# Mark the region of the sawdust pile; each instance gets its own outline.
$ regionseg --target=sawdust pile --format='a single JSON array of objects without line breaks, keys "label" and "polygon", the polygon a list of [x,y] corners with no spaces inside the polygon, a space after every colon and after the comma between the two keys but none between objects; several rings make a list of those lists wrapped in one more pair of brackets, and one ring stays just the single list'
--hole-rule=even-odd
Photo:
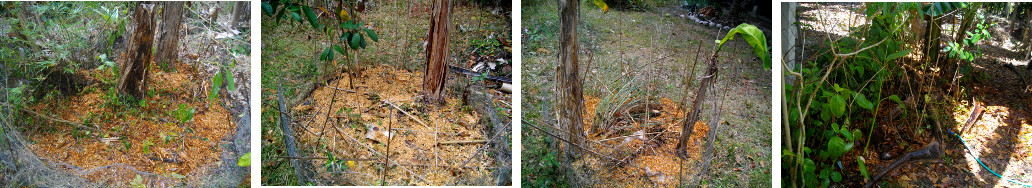
[{"label": "sawdust pile", "polygon": [[[479,123],[481,115],[454,97],[447,97],[446,106],[425,105],[418,101],[423,73],[413,73],[386,65],[379,65],[357,72],[351,81],[346,73],[339,75],[338,79],[314,91],[308,100],[293,108],[299,115],[295,116],[296,133],[301,147],[316,148],[315,157],[327,157],[325,151],[329,151],[335,158],[346,158],[347,167],[340,170],[321,167],[316,169],[316,179],[337,179],[343,177],[344,183],[358,185],[380,185],[381,176],[386,173],[386,185],[421,185],[476,184],[467,181],[473,179],[485,179],[489,177],[489,167],[493,161],[484,153],[472,158],[484,144],[437,144],[444,141],[490,140],[481,130],[485,129]],[[382,157],[389,152],[391,165],[385,169]],[[319,166],[324,166],[327,160],[312,160]],[[389,149],[387,142],[389,136],[390,140]],[[469,163],[461,166],[467,159]]]},{"label": "sawdust pile", "polygon": [[[591,171],[595,172],[598,179],[605,180],[604,184],[612,184],[633,187],[673,187],[679,184],[678,175],[683,173],[687,179],[693,172],[687,171],[700,162],[704,147],[705,139],[710,127],[703,122],[696,122],[688,147],[689,159],[682,161],[675,152],[678,137],[680,136],[681,124],[684,120],[685,112],[678,104],[666,98],[658,99],[659,109],[663,109],[657,116],[650,118],[650,123],[646,123],[643,118],[629,123],[634,126],[624,131],[632,133],[604,137],[600,134],[588,134],[588,142],[595,142],[607,147],[593,148],[600,153],[625,161],[616,165],[603,159],[597,159],[591,156],[574,164],[587,166]],[[584,130],[589,130],[594,116],[594,111],[600,101],[597,97],[585,96],[585,126]],[[681,163],[685,167],[683,172],[680,167]]]},{"label": "sawdust pile", "polygon": [[[39,130],[30,129],[27,135],[33,143],[29,148],[40,157],[53,162],[64,163],[63,168],[91,181],[120,184],[130,182],[139,174],[144,174],[145,182],[152,182],[152,178],[162,179],[161,182],[178,182],[185,179],[191,181],[198,180],[214,164],[220,163],[221,145],[230,141],[220,141],[235,129],[231,114],[221,105],[203,100],[200,96],[207,96],[205,88],[210,88],[210,83],[199,83],[194,80],[203,80],[188,67],[180,65],[177,72],[164,72],[154,68],[149,76],[152,94],[141,105],[132,103],[132,107],[119,107],[115,105],[108,105],[107,88],[100,88],[99,84],[90,85],[82,94],[67,97],[49,98],[27,108],[43,114],[52,114],[63,120],[82,123],[112,132],[117,135],[104,134],[99,137],[85,135],[86,130],[77,130],[72,126],[38,125],[46,128]],[[193,120],[183,124],[172,115],[181,103],[196,110]],[[84,70],[79,73],[96,78],[114,75],[113,71]],[[143,172],[138,174],[124,165]],[[47,121],[37,120],[42,123]]]}]

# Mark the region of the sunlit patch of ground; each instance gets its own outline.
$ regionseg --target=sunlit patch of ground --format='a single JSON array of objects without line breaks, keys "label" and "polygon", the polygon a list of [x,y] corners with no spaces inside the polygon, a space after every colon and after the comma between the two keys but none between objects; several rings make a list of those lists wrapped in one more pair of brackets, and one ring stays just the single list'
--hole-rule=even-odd
[{"label": "sunlit patch of ground", "polygon": [[[183,180],[175,176],[184,176],[192,181],[204,172],[200,170],[220,163],[221,144],[226,144],[220,140],[234,130],[235,124],[231,119],[232,115],[219,103],[211,103],[198,96],[206,96],[211,83],[202,83],[195,80],[210,80],[196,74],[187,66],[180,64],[177,72],[164,72],[159,69],[151,69],[149,96],[143,104],[126,104],[125,108],[115,105],[105,106],[108,102],[108,88],[101,88],[97,85],[88,86],[84,93],[63,98],[50,98],[28,108],[43,114],[55,114],[57,118],[73,122],[95,125],[102,129],[118,135],[85,136],[86,129],[77,131],[71,126],[57,124],[51,125],[36,125],[49,127],[45,131],[33,132],[28,136],[34,144],[30,147],[34,153],[48,161],[68,164],[61,167],[93,181],[113,183],[129,183],[137,174],[126,168],[111,165],[123,164],[143,172],[157,175],[144,177],[148,179],[157,178],[165,182],[178,182]],[[197,110],[191,122],[181,123],[172,115],[181,103]],[[85,71],[84,75],[113,76],[111,71],[102,72],[93,70]],[[101,137],[113,140],[102,141]],[[46,122],[38,118],[36,122]]]},{"label": "sunlit patch of ground", "polygon": [[[981,116],[978,122],[963,133],[959,132],[970,114],[967,110],[958,111],[953,113],[953,119],[961,124],[953,128],[954,132],[961,135],[961,137],[973,151],[962,150],[966,163],[958,165],[970,170],[975,176],[974,180],[983,185],[990,185],[994,187],[1017,187],[1021,185],[1000,179],[987,170],[976,161],[976,157],[995,172],[1010,179],[1025,183],[1032,183],[1032,144],[1032,127],[1026,118],[1016,120],[1012,118],[1022,117],[1021,113],[1004,106],[985,106],[985,114]],[[1029,109],[1016,109],[1020,111],[1026,111]],[[1016,136],[1016,138],[1005,138],[1011,136]],[[999,164],[1006,164],[1005,166]]]},{"label": "sunlit patch of ground", "polygon": [[[419,101],[423,76],[421,72],[411,72],[386,65],[380,65],[365,69],[350,81],[346,74],[341,74],[338,79],[314,91],[308,102],[298,106],[302,114],[295,120],[300,147],[324,148],[338,158],[375,159],[370,161],[354,160],[354,166],[341,170],[331,170],[321,167],[316,170],[320,179],[337,179],[341,174],[352,183],[358,185],[380,185],[381,176],[385,173],[387,185],[446,185],[469,179],[478,179],[489,175],[493,160],[484,153],[473,157],[484,144],[437,144],[446,141],[479,140],[491,139],[481,132],[480,114],[465,105],[457,98],[448,98],[445,106],[425,105]],[[384,139],[369,139],[365,136],[370,132],[369,126],[375,126],[382,130],[392,129],[389,149]],[[382,157],[390,151],[389,161],[400,165],[391,165],[385,172]],[[314,160],[314,164],[325,164],[327,160]],[[329,157],[324,153],[316,153],[314,157]],[[402,112],[391,106],[388,102],[406,111]],[[411,113],[418,121],[404,113]],[[349,110],[358,116],[348,114]],[[349,85],[353,80],[354,88]],[[468,164],[461,166],[468,159]]]},{"label": "sunlit patch of ground", "polygon": [[820,5],[817,3],[800,3],[800,9],[817,9],[813,11],[802,11],[800,17],[805,17],[814,18],[816,19],[800,19],[799,22],[810,26],[817,31],[843,36],[848,36],[851,27],[855,27],[866,23],[867,21],[865,15],[861,14],[862,7],[861,3]]}]

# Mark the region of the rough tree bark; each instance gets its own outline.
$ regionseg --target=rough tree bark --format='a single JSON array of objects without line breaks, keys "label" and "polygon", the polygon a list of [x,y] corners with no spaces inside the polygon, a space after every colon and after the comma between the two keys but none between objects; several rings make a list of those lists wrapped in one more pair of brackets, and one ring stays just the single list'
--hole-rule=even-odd
[{"label": "rough tree bark", "polygon": [[686,116],[686,121],[683,122],[682,127],[682,133],[676,146],[676,150],[679,157],[686,159],[688,158],[687,148],[688,142],[694,128],[695,122],[699,121],[700,116],[701,106],[704,102],[707,95],[707,90],[713,85],[717,75],[718,67],[716,66],[717,60],[717,54],[713,54],[709,59],[709,64],[693,100],[694,101],[692,105],[691,110]]},{"label": "rough tree bark", "polygon": [[[558,57],[559,59],[556,70],[557,81],[556,86],[556,100],[557,106],[556,111],[558,119],[558,126],[565,128],[565,138],[574,144],[583,146],[583,142],[582,137],[584,137],[582,114],[584,108],[582,83],[580,82],[578,57],[577,28],[579,9],[579,0],[559,0],[558,3],[560,18],[560,39],[559,41],[560,49]],[[565,153],[569,156],[576,157],[582,152],[577,147],[566,144],[565,149]]]},{"label": "rough tree bark", "polygon": [[449,34],[451,25],[452,4],[452,0],[434,0],[433,11],[431,18],[431,27],[428,34],[428,40],[426,55],[427,59],[422,88],[428,102],[436,104],[444,104],[445,84],[449,54],[448,49]]},{"label": "rough tree bark", "polygon": [[161,16],[162,22],[160,27],[157,50],[154,59],[156,62],[161,63],[161,67],[169,67],[169,63],[174,63],[178,58],[179,47],[178,42],[182,35],[179,31],[182,22],[184,2],[178,1],[171,1],[169,2],[162,2],[164,11],[162,11]]},{"label": "rough tree bark", "polygon": [[132,15],[135,23],[135,27],[121,66],[120,77],[116,85],[119,94],[127,94],[142,100],[146,93],[148,84],[148,76],[151,63],[152,49],[153,40],[154,36],[152,11],[154,4],[140,3]]},{"label": "rough tree bark", "polygon": [[230,23],[230,29],[236,29],[240,28],[238,24],[240,20],[246,13],[244,12],[245,8],[247,5],[247,1],[238,1],[234,4],[233,8],[233,12]]}]

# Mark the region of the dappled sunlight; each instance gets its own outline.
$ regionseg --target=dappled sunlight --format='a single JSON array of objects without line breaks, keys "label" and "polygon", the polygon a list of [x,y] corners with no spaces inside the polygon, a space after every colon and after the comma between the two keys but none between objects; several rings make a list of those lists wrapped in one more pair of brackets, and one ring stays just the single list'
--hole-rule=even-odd
[{"label": "dappled sunlight", "polygon": [[866,17],[858,12],[862,6],[860,3],[848,4],[850,5],[838,4],[833,4],[816,8],[818,4],[800,4],[801,8],[817,9],[812,11],[802,11],[800,17],[807,17],[816,18],[816,20],[806,19],[800,19],[799,21],[806,25],[813,26],[812,29],[826,33],[834,34],[840,36],[848,36],[851,27],[856,27],[866,23],[867,21]]}]

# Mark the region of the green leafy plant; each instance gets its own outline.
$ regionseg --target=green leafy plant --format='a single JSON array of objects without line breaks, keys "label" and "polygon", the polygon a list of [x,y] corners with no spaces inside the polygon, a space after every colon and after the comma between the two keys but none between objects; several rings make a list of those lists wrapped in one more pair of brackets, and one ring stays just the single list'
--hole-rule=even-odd
[{"label": "green leafy plant", "polygon": [[[974,59],[982,56],[981,49],[977,44],[980,40],[987,40],[991,38],[988,28],[997,26],[996,23],[987,24],[984,15],[979,14],[977,18],[981,22],[975,25],[974,32],[970,31],[962,31],[967,33],[966,38],[962,39],[960,43],[951,41],[948,44],[943,50],[948,52],[950,58],[956,58],[972,62]],[[966,51],[966,47],[974,48]]]},{"label": "green leafy plant", "polygon": [[[824,52],[793,70],[787,70],[788,74],[799,76],[796,81],[784,85],[785,117],[784,123],[786,127],[783,134],[790,138],[782,150],[782,169],[788,174],[781,180],[790,186],[807,187],[828,187],[831,183],[841,181],[846,171],[836,166],[843,163],[842,156],[855,150],[858,142],[870,143],[869,137],[864,141],[862,130],[867,130],[869,136],[877,123],[876,118],[884,100],[890,100],[900,105],[905,110],[899,97],[895,95],[883,96],[885,81],[903,72],[897,62],[915,49],[907,48],[903,40],[907,33],[900,31],[904,28],[909,29],[910,19],[913,12],[928,13],[928,9],[921,10],[921,5],[916,3],[868,3],[865,12],[870,24],[850,28],[851,35],[837,40],[825,41],[828,47],[819,51]],[[867,175],[865,161],[857,160],[862,175]]]},{"label": "green leafy plant", "polygon": [[142,146],[145,154],[150,154],[150,146],[154,145],[154,143],[149,140],[151,139],[148,139],[143,141]]},{"label": "green leafy plant", "polygon": [[241,167],[245,167],[250,166],[251,162],[250,163],[251,156],[249,151],[248,153],[246,153],[239,158],[237,165]]},{"label": "green leafy plant", "polygon": [[754,26],[749,24],[740,24],[740,25],[729,31],[723,39],[717,40],[718,46],[716,51],[719,51],[726,42],[733,39],[737,35],[741,35],[744,40],[753,48],[753,52],[762,60],[764,68],[771,69],[770,48],[767,44],[765,36],[761,30]]},{"label": "green leafy plant", "polygon": [[189,107],[185,104],[180,104],[178,109],[174,111],[173,112],[173,116],[181,123],[185,123],[192,120],[195,112],[195,110],[193,107]]},{"label": "green leafy plant", "polygon": [[236,87],[233,75],[229,68],[236,66],[236,60],[233,60],[233,62],[227,66],[220,68],[216,75],[212,77],[212,82],[213,84],[208,96],[208,100],[213,102],[218,99],[218,96],[223,86],[224,86],[229,90],[235,90]]},{"label": "green leafy plant", "polygon": [[136,175],[134,179],[129,183],[131,188],[147,188],[146,183],[145,185],[142,178],[140,175]]},{"label": "green leafy plant", "polygon": [[[357,2],[345,2],[344,5],[331,12],[326,9],[332,9],[329,7],[314,7],[288,1],[271,1],[269,2],[262,2],[262,10],[267,16],[271,16],[275,19],[277,23],[282,19],[287,18],[302,24],[307,21],[313,29],[320,31],[329,36],[340,36],[338,37],[327,37],[332,40],[331,45],[327,46],[319,55],[320,60],[330,62],[334,62],[336,53],[347,58],[344,63],[349,69],[353,68],[355,59],[350,52],[367,48],[369,44],[366,38],[375,42],[379,41],[378,34],[373,30],[365,27],[359,16],[348,10],[354,10],[354,7]],[[316,10],[322,13],[327,13],[332,19],[324,20],[319,20]],[[346,9],[344,6],[352,6]]]}]

